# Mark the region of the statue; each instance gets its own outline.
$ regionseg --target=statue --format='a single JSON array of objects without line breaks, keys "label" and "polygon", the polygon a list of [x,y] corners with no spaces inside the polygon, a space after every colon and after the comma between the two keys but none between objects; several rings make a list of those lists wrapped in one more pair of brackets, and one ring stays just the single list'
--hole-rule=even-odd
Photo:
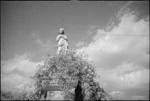
[{"label": "statue", "polygon": [[65,55],[69,47],[68,45],[68,41],[67,36],[66,36],[63,28],[60,28],[59,31],[58,35],[59,34],[56,38],[57,44],[58,42],[57,47],[57,55],[62,54],[64,54]]}]

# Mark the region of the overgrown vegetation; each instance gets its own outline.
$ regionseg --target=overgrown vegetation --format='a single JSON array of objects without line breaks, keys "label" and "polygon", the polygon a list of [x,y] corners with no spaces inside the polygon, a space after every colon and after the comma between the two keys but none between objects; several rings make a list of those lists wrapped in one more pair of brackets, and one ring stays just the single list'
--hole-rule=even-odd
[{"label": "overgrown vegetation", "polygon": [[[86,56],[82,54],[76,54],[76,52],[74,51],[70,51],[65,55],[47,55],[47,57],[45,59],[44,65],[42,65],[38,66],[37,70],[32,78],[34,81],[34,88],[33,92],[27,93],[26,92],[25,97],[21,98],[27,100],[27,99],[32,100],[39,100],[41,99],[42,89],[43,89],[48,86],[49,86],[53,83],[54,83],[58,84],[63,92],[64,99],[74,99],[74,90],[73,90],[77,84],[78,80],[82,81],[81,82],[82,92],[84,100],[105,100],[109,99],[107,94],[102,87],[100,87],[99,83],[94,81],[94,78],[98,75],[96,75],[94,66],[88,61]],[[42,78],[45,78],[49,80],[45,80]]]}]

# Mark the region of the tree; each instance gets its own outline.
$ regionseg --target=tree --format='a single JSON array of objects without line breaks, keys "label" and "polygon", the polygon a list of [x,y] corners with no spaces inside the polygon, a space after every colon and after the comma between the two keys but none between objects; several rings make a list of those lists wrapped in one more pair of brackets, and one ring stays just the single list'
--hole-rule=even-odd
[{"label": "tree", "polygon": [[[77,52],[75,51],[70,51],[65,55],[49,55],[49,53],[45,59],[44,65],[39,65],[37,70],[32,78],[34,79],[35,83],[35,89],[34,93],[37,99],[40,99],[41,97],[42,90],[53,83],[55,83],[59,85],[61,90],[64,92],[64,98],[67,99],[75,99],[74,96],[75,95],[74,90],[70,90],[73,89],[77,86],[79,80],[81,81],[81,85],[83,97],[84,100],[107,100],[107,95],[108,95],[104,90],[104,89],[99,86],[99,83],[95,82],[94,79],[97,76],[95,72],[95,68],[94,65],[92,65],[85,55],[81,54],[77,54]],[[48,80],[43,80],[45,78]]]}]

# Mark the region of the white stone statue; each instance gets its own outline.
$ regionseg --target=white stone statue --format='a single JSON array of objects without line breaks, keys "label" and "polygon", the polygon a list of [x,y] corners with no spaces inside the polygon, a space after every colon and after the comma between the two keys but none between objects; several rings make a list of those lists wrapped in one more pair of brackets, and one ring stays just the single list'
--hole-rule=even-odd
[{"label": "white stone statue", "polygon": [[63,28],[61,28],[60,27],[59,31],[58,35],[59,34],[56,38],[56,40],[58,44],[57,45],[57,54],[66,54],[67,51],[69,47],[68,45],[68,41],[67,36],[66,36]]}]

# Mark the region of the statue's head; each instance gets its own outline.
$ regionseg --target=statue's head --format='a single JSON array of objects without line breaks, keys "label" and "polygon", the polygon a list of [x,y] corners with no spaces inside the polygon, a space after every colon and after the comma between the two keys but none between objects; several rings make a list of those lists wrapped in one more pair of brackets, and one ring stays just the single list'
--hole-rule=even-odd
[{"label": "statue's head", "polygon": [[64,34],[64,28],[60,28],[59,30],[59,34]]}]

